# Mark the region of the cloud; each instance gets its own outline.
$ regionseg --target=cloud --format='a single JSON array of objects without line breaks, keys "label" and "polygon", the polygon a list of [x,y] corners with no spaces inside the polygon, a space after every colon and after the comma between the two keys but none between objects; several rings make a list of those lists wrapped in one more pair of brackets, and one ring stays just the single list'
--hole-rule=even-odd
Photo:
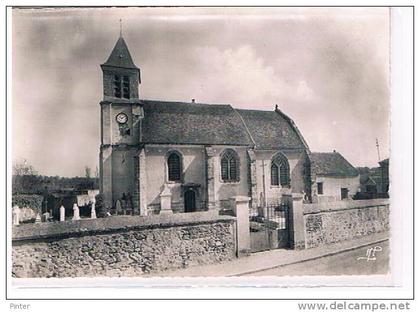
[{"label": "cloud", "polygon": [[142,69],[141,98],[188,101],[194,98],[199,102],[214,103],[229,103],[238,108],[273,110],[275,103],[295,121],[313,151],[338,150],[355,165],[376,165],[375,137],[379,138],[384,157],[388,154],[388,57],[389,30],[387,9],[333,9],[263,8],[259,9],[159,8],[126,9],[77,9],[13,10],[12,71],[13,87],[13,157],[27,159],[43,174],[83,175],[84,165],[94,168],[98,161],[100,119],[98,103],[102,96],[102,75],[99,65],[105,61],[118,37],[120,17],[124,19],[124,35],[136,64]]},{"label": "cloud", "polygon": [[[196,63],[200,65],[208,74],[206,75],[203,88],[197,88],[198,91],[197,98],[207,98],[212,102],[233,102],[234,106],[253,108],[257,105],[268,105],[273,106],[276,102],[281,94],[286,91],[289,87],[280,77],[276,76],[274,69],[266,65],[263,59],[257,56],[255,50],[250,46],[246,45],[233,49],[221,50],[214,47],[204,47],[196,48],[196,55],[199,59]],[[193,84],[192,88],[196,88]]]},{"label": "cloud", "polygon": [[[314,97],[314,92],[305,80],[287,80],[282,76],[277,74],[275,68],[269,65],[262,57],[258,56],[256,51],[251,45],[242,45],[235,48],[223,49],[213,46],[195,47],[192,53],[191,61],[195,66],[189,72],[187,78],[177,78],[169,79],[172,83],[167,90],[169,94],[177,93],[178,97],[187,101],[192,98],[204,103],[229,103],[238,108],[259,109],[266,109],[270,110],[277,104],[292,94],[302,100],[309,100]],[[159,98],[160,90],[156,90],[156,95],[149,91],[146,95]],[[172,69],[163,75],[171,75]]]}]

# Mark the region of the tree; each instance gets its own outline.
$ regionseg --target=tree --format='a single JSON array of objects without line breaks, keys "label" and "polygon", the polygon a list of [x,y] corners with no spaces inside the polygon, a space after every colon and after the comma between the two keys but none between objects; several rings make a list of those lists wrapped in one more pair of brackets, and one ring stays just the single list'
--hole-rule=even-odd
[{"label": "tree", "polygon": [[39,173],[32,167],[34,166],[30,165],[26,159],[22,159],[24,160],[17,162],[13,164],[13,175],[18,176],[36,175]]},{"label": "tree", "polygon": [[87,166],[85,166],[85,177],[89,179],[90,179],[91,175],[91,168]]},{"label": "tree", "polygon": [[107,216],[108,210],[104,203],[103,196],[103,194],[97,194],[95,198],[96,203],[95,204],[95,208],[98,217],[102,218]]},{"label": "tree", "polygon": [[14,161],[12,171],[13,169],[12,176],[12,194],[35,194],[39,192],[40,182],[41,178],[35,170],[32,165],[31,166],[25,158],[21,161],[15,162]]}]

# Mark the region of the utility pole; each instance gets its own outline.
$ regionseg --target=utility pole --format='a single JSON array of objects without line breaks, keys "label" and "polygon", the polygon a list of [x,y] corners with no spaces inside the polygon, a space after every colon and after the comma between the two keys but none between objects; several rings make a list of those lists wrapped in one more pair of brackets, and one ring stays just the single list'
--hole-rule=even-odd
[{"label": "utility pole", "polygon": [[380,155],[380,151],[379,146],[378,138],[376,138],[376,144],[378,156],[378,162],[381,161]]}]

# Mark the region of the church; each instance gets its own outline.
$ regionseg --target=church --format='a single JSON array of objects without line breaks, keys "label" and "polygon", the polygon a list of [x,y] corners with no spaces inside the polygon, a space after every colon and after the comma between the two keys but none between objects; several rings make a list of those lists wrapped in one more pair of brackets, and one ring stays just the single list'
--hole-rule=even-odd
[{"label": "church", "polygon": [[[283,194],[299,193],[304,195],[307,201],[315,200],[320,189],[316,176],[310,150],[294,121],[276,107],[271,111],[236,109],[227,104],[207,104],[188,102],[155,101],[140,99],[141,70],[135,65],[124,38],[120,36],[107,61],[101,65],[103,76],[103,99],[100,103],[101,115],[100,176],[100,188],[106,208],[113,209],[123,201],[128,202],[132,213],[138,215],[158,214],[163,212],[162,199],[169,200],[170,213],[183,213],[215,209],[222,210],[228,208],[230,198],[234,196],[249,196],[251,207],[260,207],[279,200]],[[337,188],[342,190],[341,182],[345,183],[348,197],[357,192],[357,176],[352,165],[337,153],[334,161],[344,175],[338,175],[331,169]]]}]

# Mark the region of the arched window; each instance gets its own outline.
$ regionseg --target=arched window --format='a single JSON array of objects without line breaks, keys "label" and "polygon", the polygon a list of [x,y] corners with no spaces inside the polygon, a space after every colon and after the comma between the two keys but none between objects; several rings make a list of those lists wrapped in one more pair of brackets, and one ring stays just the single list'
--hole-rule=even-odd
[{"label": "arched window", "polygon": [[168,177],[169,182],[170,181],[179,181],[181,180],[182,166],[182,159],[180,154],[176,152],[172,152],[168,155],[167,159]]},{"label": "arched window", "polygon": [[277,164],[273,163],[271,165],[271,185],[279,185],[279,169]]},{"label": "arched window", "polygon": [[221,155],[221,177],[224,182],[235,182],[239,181],[239,158],[237,154],[234,150],[230,149],[226,149]]},{"label": "arched window", "polygon": [[289,186],[290,182],[290,177],[289,166],[287,158],[282,154],[278,153],[272,158],[271,167],[271,185],[275,186],[278,185],[285,186]]},{"label": "arched window", "polygon": [[121,98],[130,99],[130,80],[129,76],[126,76],[114,75],[113,79],[114,91],[114,96],[118,98]]}]

